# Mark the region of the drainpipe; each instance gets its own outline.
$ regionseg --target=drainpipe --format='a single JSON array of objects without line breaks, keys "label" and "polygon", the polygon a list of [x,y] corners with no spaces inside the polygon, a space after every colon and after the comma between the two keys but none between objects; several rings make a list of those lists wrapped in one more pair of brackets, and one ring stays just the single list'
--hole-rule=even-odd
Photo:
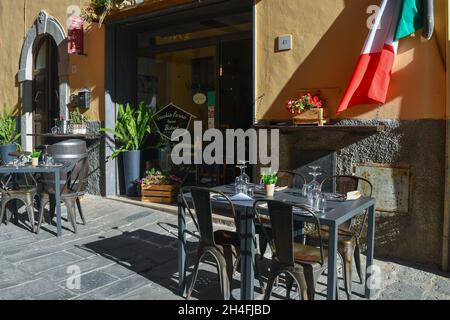
[{"label": "drainpipe", "polygon": [[450,7],[447,0],[446,21],[446,32],[447,36],[446,53],[446,80],[446,133],[445,140],[446,138],[445,163],[445,194],[444,198],[445,200],[444,211],[443,234],[442,270],[449,271],[449,243],[450,221],[450,72],[449,74],[450,66],[450,32],[449,28],[450,24]]}]

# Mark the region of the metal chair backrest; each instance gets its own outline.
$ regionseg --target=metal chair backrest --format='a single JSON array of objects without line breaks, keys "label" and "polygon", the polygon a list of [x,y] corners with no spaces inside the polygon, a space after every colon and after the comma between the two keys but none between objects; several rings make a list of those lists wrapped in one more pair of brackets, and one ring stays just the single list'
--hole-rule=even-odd
[{"label": "metal chair backrest", "polygon": [[70,166],[69,171],[67,177],[66,183],[62,191],[64,193],[78,193],[84,190],[86,186],[88,173],[88,165],[86,165],[88,159],[87,155],[77,160],[74,164]]},{"label": "metal chair backrest", "polygon": [[[336,175],[334,176],[329,176],[324,179],[321,184],[321,188],[330,183],[333,189],[329,191],[345,194],[349,192],[358,190],[363,192],[364,195],[368,197],[372,197],[373,191],[373,187],[372,183],[368,180],[362,177],[349,175]],[[362,183],[366,184],[363,187]]]},{"label": "metal chair backrest", "polygon": [[[211,201],[211,195],[219,195],[228,206],[229,206],[235,222],[237,230],[239,230],[239,222],[236,216],[235,208],[228,196],[221,192],[213,190],[213,189],[197,187],[183,187],[180,191],[184,206],[187,210],[193,221],[200,235],[200,241],[207,246],[216,246],[214,239],[214,232],[212,214],[213,213]],[[192,213],[190,205],[186,195],[191,192],[193,208],[196,214]]]},{"label": "metal chair backrest", "polygon": [[[320,264],[324,263],[324,253],[321,231],[321,226],[320,221],[314,212],[307,207],[303,205],[293,203],[274,200],[259,200],[254,203],[253,209],[256,222],[260,225],[264,235],[269,239],[273,238],[269,243],[276,259],[282,264],[288,266],[294,266],[294,235],[293,210],[296,208],[305,211],[311,215],[313,222],[318,233],[321,256]],[[270,219],[270,228],[272,233],[272,237],[268,237],[267,223],[263,223],[261,216],[261,204],[267,204],[266,212],[267,212]]]},{"label": "metal chair backrest", "polygon": [[[325,186],[331,184],[332,188],[331,192],[336,192],[340,193],[345,194],[352,191],[360,191],[364,196],[368,197],[372,197],[373,193],[373,186],[371,182],[367,179],[362,177],[350,175],[336,175],[327,177],[322,181],[321,186],[321,190]],[[367,220],[368,210],[366,209],[364,214],[362,220],[359,231],[357,231],[357,236],[360,237],[364,230],[365,224]],[[352,220],[340,226],[349,230],[353,228],[353,220]]]},{"label": "metal chair backrest", "polygon": [[278,180],[277,185],[282,187],[286,186],[290,188],[301,188],[305,183],[306,185],[306,178],[301,174],[293,171],[285,170],[282,170],[278,171],[277,176]]}]

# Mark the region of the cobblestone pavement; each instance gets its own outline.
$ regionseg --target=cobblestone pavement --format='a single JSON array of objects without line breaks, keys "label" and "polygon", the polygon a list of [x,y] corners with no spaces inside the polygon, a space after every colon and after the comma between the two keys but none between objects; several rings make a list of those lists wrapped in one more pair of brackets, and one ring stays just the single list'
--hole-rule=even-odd
[{"label": "cobblestone pavement", "polygon": [[[60,240],[55,237],[56,226],[44,225],[39,235],[32,234],[29,230],[29,224],[24,215],[20,215],[19,222],[0,226],[0,300],[13,299],[185,299],[179,295],[177,283],[177,216],[153,210],[88,195],[82,202],[87,221],[87,226],[79,226],[78,234],[74,234],[68,229],[63,229],[63,236]],[[448,276],[419,270],[393,263],[377,261],[383,273],[381,288],[374,297],[378,299],[450,299],[450,281]],[[207,265],[200,272],[193,299],[221,299],[214,266]],[[193,264],[192,258],[196,248],[195,237],[189,237],[188,242],[190,271]],[[78,269],[82,272],[79,290],[73,287],[76,282],[70,280],[71,272]],[[326,278],[321,277],[317,290],[317,299],[324,299]],[[282,282],[274,291],[274,299],[281,298],[285,295]],[[233,285],[233,297],[239,299],[239,280],[236,276]],[[355,281],[353,299],[360,299],[361,285]],[[341,287],[339,295],[341,299],[346,299]],[[63,227],[69,227],[69,223],[63,218]],[[262,298],[257,287],[257,298]],[[189,222],[188,227],[192,230],[193,224]]]}]

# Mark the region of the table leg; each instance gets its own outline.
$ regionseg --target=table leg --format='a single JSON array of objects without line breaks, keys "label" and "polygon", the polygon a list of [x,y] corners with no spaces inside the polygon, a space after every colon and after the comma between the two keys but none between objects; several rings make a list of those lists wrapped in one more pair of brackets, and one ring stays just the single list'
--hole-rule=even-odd
[{"label": "table leg", "polygon": [[329,235],[328,258],[328,268],[327,291],[327,300],[336,300],[337,272],[337,255],[338,233],[337,226],[335,225],[329,227]]},{"label": "table leg", "polygon": [[255,278],[254,269],[255,247],[254,241],[255,237],[255,228],[253,218],[253,213],[251,208],[235,213],[241,216],[241,248],[240,252],[241,258],[241,300],[254,300],[254,276]]},{"label": "table leg", "polygon": [[368,209],[368,223],[367,246],[367,258],[366,262],[365,291],[365,298],[370,299],[373,295],[373,288],[369,288],[369,280],[371,275],[369,272],[373,264],[374,254],[374,250],[375,228],[375,220],[376,216],[375,211],[375,204]]},{"label": "table leg", "polygon": [[185,209],[183,203],[179,200],[178,207],[178,261],[179,283],[180,290],[183,297],[186,289],[186,235],[185,230],[186,232]]},{"label": "table leg", "polygon": [[58,170],[54,172],[55,188],[55,204],[57,220],[57,237],[61,237],[62,233],[61,212],[61,200],[60,195],[61,197],[60,184],[60,171]]}]

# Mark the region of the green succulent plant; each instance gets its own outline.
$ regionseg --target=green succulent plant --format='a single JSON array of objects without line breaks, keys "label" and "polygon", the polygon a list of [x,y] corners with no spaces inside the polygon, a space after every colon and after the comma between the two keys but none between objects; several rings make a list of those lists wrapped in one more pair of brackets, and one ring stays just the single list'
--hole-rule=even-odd
[{"label": "green succulent plant", "polygon": [[17,141],[20,137],[20,133],[17,132],[17,126],[16,121],[13,116],[13,115],[7,112],[8,108],[5,103],[3,107],[4,110],[2,115],[0,115],[0,145],[17,144]]},{"label": "green succulent plant", "polygon": [[42,152],[39,150],[33,150],[30,155],[31,158],[38,158],[40,157]]},{"label": "green succulent plant", "polygon": [[141,150],[145,143],[147,138],[152,132],[152,127],[153,111],[144,104],[142,101],[135,109],[128,103],[124,109],[123,105],[119,105],[119,107],[116,124],[114,129],[106,128],[100,129],[100,132],[110,133],[115,137],[118,147],[108,159],[110,160],[115,158],[120,154],[127,151]]},{"label": "green succulent plant", "polygon": [[262,176],[262,181],[264,185],[269,185],[276,184],[278,179],[277,174],[275,173],[271,174],[266,174]]}]

